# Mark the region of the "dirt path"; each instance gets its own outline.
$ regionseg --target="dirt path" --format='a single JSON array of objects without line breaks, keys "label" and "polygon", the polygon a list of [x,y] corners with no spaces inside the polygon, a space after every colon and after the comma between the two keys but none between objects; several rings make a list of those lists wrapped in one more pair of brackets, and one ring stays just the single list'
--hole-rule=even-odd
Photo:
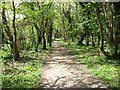
[{"label": "dirt path", "polygon": [[55,40],[57,41],[54,41],[53,45],[53,49],[51,53],[50,54],[49,58],[48,58],[45,66],[43,70],[42,77],[43,86],[46,88],[107,88],[107,86],[102,80],[98,80],[97,77],[96,77],[89,72],[89,69],[84,67],[83,65],[76,61],[68,49],[64,47],[59,44],[60,40]]}]

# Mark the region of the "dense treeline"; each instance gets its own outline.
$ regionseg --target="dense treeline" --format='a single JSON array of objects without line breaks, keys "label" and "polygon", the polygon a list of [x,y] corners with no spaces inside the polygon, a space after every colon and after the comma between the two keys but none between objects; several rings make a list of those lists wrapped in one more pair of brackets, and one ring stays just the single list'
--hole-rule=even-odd
[{"label": "dense treeline", "polygon": [[87,3],[80,2],[70,3],[63,3],[43,2],[23,2],[19,3],[15,6],[14,2],[12,3],[7,3],[3,2],[2,5],[2,10],[3,30],[3,43],[6,44],[10,45],[10,48],[14,58],[16,60],[20,57],[19,53],[23,50],[30,50],[35,49],[33,50],[38,51],[38,48],[41,44],[43,49],[47,49],[47,45],[51,46],[52,40],[55,38],[63,38],[65,42],[70,42],[70,41],[74,42],[77,41],[79,46],[80,45],[88,45],[86,46],[92,45],[89,43],[92,43],[93,48],[94,47],[99,45],[99,47],[101,51],[106,57],[111,58],[119,58],[120,50],[119,51],[120,33],[120,20],[119,22],[120,16],[119,18],[120,12],[120,4],[119,2],[115,2]]}]

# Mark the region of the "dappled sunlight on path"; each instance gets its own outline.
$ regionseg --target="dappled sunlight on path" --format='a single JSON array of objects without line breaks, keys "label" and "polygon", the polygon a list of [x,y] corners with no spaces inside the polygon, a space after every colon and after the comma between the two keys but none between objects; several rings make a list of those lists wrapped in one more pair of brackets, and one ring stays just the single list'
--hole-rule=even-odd
[{"label": "dappled sunlight on path", "polygon": [[92,75],[89,71],[89,69],[85,67],[85,66],[81,64],[77,61],[75,59],[70,52],[70,50],[64,47],[59,44],[60,40],[55,40],[57,41],[54,41],[53,45],[53,49],[50,54],[48,59],[46,60],[46,64],[43,70],[42,77],[42,85],[46,88],[107,88],[107,85],[103,82],[105,81],[99,80],[98,80],[96,76]]}]

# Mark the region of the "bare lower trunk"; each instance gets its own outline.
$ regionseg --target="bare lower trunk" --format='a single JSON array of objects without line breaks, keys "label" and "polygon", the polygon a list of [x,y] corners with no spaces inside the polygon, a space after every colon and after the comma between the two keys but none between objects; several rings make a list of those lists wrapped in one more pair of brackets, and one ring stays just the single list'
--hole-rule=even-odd
[{"label": "bare lower trunk", "polygon": [[[11,49],[13,49],[13,37],[10,31],[10,27],[9,27],[7,22],[8,22],[5,15],[5,7],[2,7],[2,22],[4,26],[5,30],[6,33],[9,39],[10,43]],[[4,2],[3,4],[5,4]]]},{"label": "bare lower trunk", "polygon": [[108,54],[110,53],[107,53],[104,49],[104,32],[103,31],[104,29],[100,20],[99,14],[99,10],[97,6],[96,5],[98,4],[93,4],[93,5],[95,9],[98,22],[100,29],[100,48],[101,52],[107,57],[110,58],[112,57]]},{"label": "bare lower trunk", "polygon": [[43,37],[42,35],[43,41],[43,49],[46,50],[47,49],[46,46],[46,42],[45,35],[45,31],[43,31]]},{"label": "bare lower trunk", "polygon": [[37,26],[38,25],[34,23],[34,27],[36,28],[37,32],[37,43],[35,47],[35,51],[37,52],[38,51],[38,47],[42,39],[41,32],[40,28]]},{"label": "bare lower trunk", "polygon": [[87,30],[85,30],[86,32],[86,45],[89,46],[89,33],[88,26],[84,28]]},{"label": "bare lower trunk", "polygon": [[16,32],[15,19],[16,19],[15,16],[16,15],[15,11],[14,0],[13,3],[13,12],[14,10],[13,15],[14,15],[13,18],[13,23],[14,35],[14,45],[13,43],[14,49],[13,50],[14,60],[18,60],[19,56],[19,53],[17,43],[17,37]]},{"label": "bare lower trunk", "polygon": [[84,36],[85,35],[82,35],[80,40],[79,40],[77,45],[85,45],[83,44]]},{"label": "bare lower trunk", "polygon": [[64,42],[67,42],[66,33],[64,33]]},{"label": "bare lower trunk", "polygon": [[52,27],[53,22],[51,22],[50,28],[49,41],[49,45],[51,48],[52,44],[52,37],[53,25]]},{"label": "bare lower trunk", "polygon": [[93,33],[91,31],[92,42],[92,46],[95,47],[95,41],[94,43]]}]

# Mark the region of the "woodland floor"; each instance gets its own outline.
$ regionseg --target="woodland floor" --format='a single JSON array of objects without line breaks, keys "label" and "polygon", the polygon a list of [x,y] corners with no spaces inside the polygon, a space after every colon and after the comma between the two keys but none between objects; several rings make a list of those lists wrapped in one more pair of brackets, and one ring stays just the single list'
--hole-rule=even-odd
[{"label": "woodland floor", "polygon": [[94,75],[90,73],[90,69],[86,68],[85,66],[81,64],[76,60],[75,61],[75,57],[71,54],[70,50],[65,47],[64,48],[61,44],[60,46],[60,40],[57,40],[53,42],[53,49],[50,53],[49,57],[47,58],[46,63],[43,69],[42,76],[41,75],[42,79],[42,83],[43,87],[48,88],[108,88],[108,86],[104,81],[100,80]]}]

